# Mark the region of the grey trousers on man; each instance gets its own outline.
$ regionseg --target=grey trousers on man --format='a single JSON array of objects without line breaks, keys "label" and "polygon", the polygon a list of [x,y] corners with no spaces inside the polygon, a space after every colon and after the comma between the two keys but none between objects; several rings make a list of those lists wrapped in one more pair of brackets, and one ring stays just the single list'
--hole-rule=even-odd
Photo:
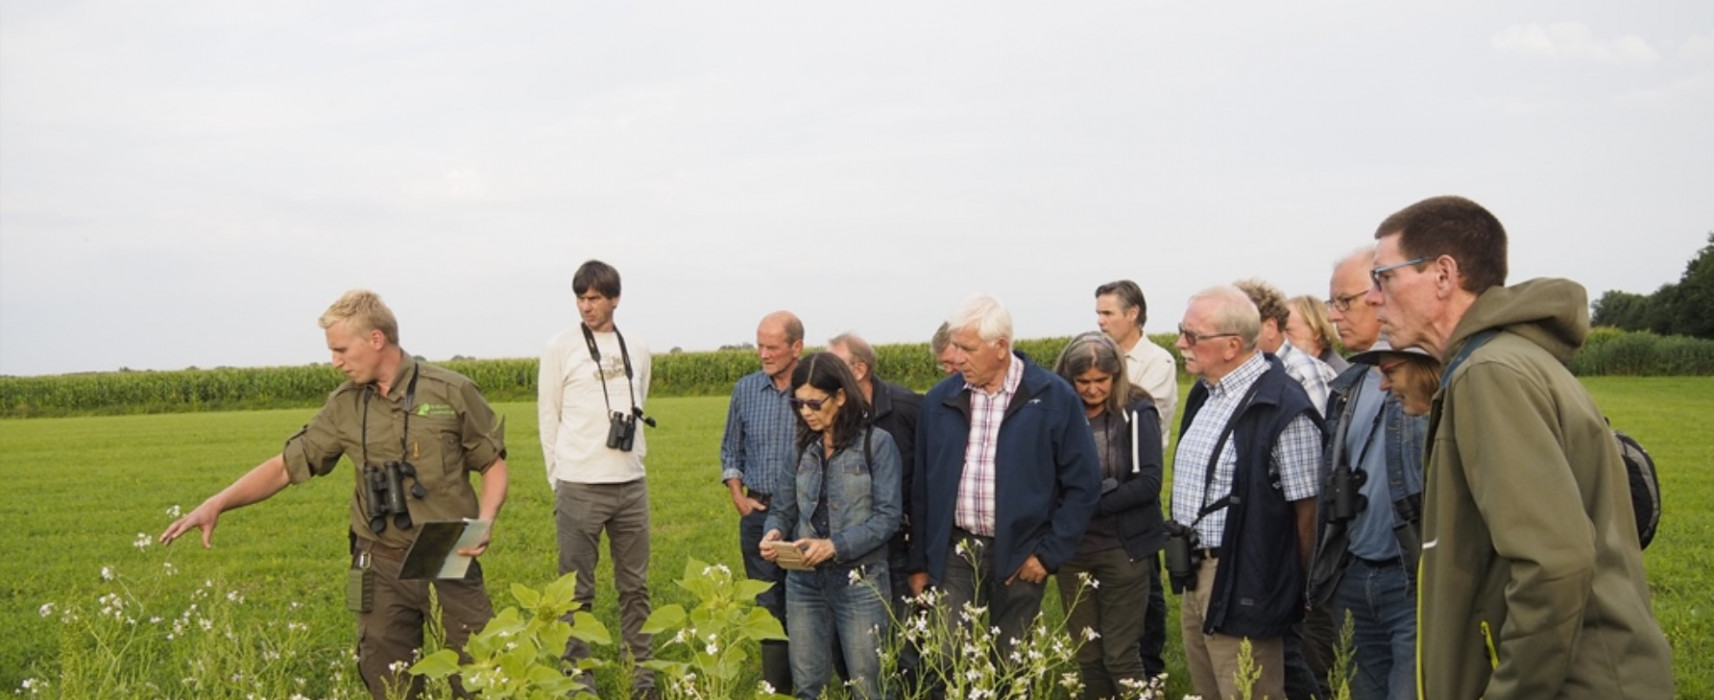
[{"label": "grey trousers on man", "polygon": [[[577,572],[575,598],[580,610],[590,611],[595,594],[595,571],[598,563],[601,532],[605,530],[609,539],[619,606],[622,637],[626,651],[635,665],[632,690],[650,696],[655,686],[654,672],[641,668],[640,663],[652,658],[652,635],[642,633],[641,629],[651,613],[647,574],[650,555],[650,515],[646,480],[639,479],[630,482],[609,484],[585,484],[560,481],[555,485],[555,511],[560,573]],[[574,637],[567,642],[565,658],[574,663],[591,655],[588,645]]]}]

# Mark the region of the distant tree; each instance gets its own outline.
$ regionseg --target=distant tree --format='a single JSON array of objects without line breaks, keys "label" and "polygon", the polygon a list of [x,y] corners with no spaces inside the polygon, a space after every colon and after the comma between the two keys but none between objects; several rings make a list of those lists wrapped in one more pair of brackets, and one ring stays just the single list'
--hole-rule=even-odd
[{"label": "distant tree", "polygon": [[1591,305],[1592,325],[1611,326],[1630,331],[1646,330],[1663,335],[1679,335],[1714,339],[1714,231],[1710,231],[1708,244],[1687,264],[1685,272],[1677,283],[1665,283],[1652,294],[1644,295],[1614,290],[1607,291]]},{"label": "distant tree", "polygon": [[1714,232],[1710,232],[1708,244],[1687,265],[1686,269],[1677,286],[1675,304],[1672,315],[1675,334],[1714,339]]},{"label": "distant tree", "polygon": [[739,344],[723,345],[718,348],[718,350],[723,351],[736,350],[740,351],[745,350],[754,350],[755,346],[749,342],[745,342]]},{"label": "distant tree", "polygon": [[679,354],[683,352],[682,348],[679,346],[674,346],[670,349],[669,354]]},{"label": "distant tree", "polygon": [[1643,330],[1646,326],[1646,315],[1650,297],[1639,294],[1614,290],[1608,290],[1592,304],[1592,326],[1608,326],[1630,331]]}]

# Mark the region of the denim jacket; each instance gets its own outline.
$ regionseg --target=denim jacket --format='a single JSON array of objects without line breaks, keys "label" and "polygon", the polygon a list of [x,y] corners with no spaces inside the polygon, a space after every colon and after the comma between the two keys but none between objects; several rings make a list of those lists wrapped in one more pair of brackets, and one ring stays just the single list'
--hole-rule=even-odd
[{"label": "denim jacket", "polygon": [[[819,440],[805,447],[798,460],[795,479],[788,480],[780,493],[774,494],[773,507],[766,519],[764,531],[778,529],[787,540],[818,537],[809,521],[822,491],[823,478],[828,479],[826,488],[830,537],[835,549],[833,563],[843,566],[883,564],[887,561],[886,543],[900,526],[902,510],[900,483],[901,460],[894,440],[884,429],[867,428],[827,460]],[[868,443],[868,458],[865,457],[865,439]]]},{"label": "denim jacket", "polygon": [[[1308,598],[1312,605],[1321,606],[1331,598],[1350,562],[1348,522],[1332,522],[1334,470],[1350,464],[1353,457],[1345,452],[1344,445],[1355,397],[1363,382],[1370,380],[1370,365],[1352,365],[1330,385],[1322,476],[1323,481],[1318,503],[1318,532],[1316,552],[1311,564]],[[1381,408],[1389,492],[1394,496],[1395,531],[1409,584],[1414,587],[1420,549],[1421,495],[1423,488],[1422,468],[1426,434],[1426,417],[1405,415],[1397,396],[1387,395]]]}]

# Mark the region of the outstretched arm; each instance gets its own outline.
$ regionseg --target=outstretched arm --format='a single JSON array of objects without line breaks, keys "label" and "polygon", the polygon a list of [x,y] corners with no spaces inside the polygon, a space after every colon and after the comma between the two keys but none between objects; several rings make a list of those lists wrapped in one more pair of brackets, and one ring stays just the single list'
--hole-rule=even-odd
[{"label": "outstretched arm", "polygon": [[211,547],[211,537],[221,513],[267,499],[289,485],[290,481],[282,455],[275,455],[245,474],[225,489],[206,500],[190,513],[172,523],[159,537],[160,543],[169,544],[193,528],[201,530],[202,545],[206,548]]}]

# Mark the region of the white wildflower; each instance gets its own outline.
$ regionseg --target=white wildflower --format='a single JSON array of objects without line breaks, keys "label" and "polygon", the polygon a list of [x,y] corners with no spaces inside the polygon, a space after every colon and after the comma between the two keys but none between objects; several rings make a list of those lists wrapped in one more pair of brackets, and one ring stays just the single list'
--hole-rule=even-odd
[{"label": "white wildflower", "polygon": [[39,611],[39,615],[44,618],[49,617],[55,610],[55,604],[51,602],[40,605]]},{"label": "white wildflower", "polygon": [[103,581],[110,581],[114,579],[116,575],[112,568],[108,566],[103,566],[100,571],[100,576]]},{"label": "white wildflower", "polygon": [[146,533],[138,532],[136,538],[133,543],[133,547],[141,550],[145,549],[151,545],[153,541],[151,537]]},{"label": "white wildflower", "polygon": [[181,510],[180,505],[174,504],[166,510],[166,515],[171,518],[175,519],[181,517]]}]

